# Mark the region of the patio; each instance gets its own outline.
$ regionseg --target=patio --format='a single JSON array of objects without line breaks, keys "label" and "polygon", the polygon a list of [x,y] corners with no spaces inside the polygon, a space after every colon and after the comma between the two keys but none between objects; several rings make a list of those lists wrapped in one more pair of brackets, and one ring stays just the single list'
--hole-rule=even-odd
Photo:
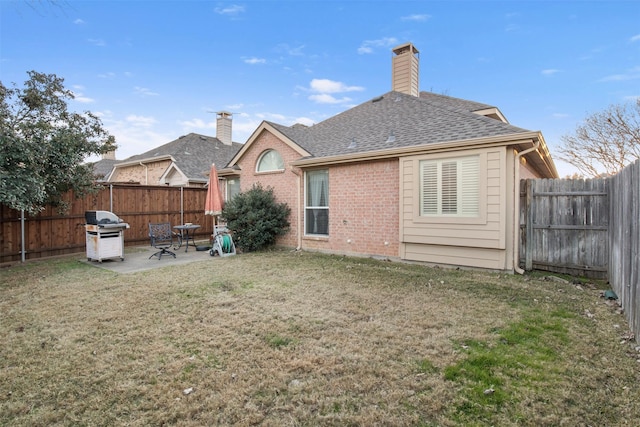
[{"label": "patio", "polygon": [[[125,252],[124,261],[117,258],[104,260],[100,262],[83,258],[83,262],[96,267],[106,269],[117,273],[124,274],[146,271],[161,267],[187,264],[192,262],[208,260],[213,261],[221,258],[217,255],[214,257],[210,256],[209,251],[198,251],[190,245],[187,252],[184,247],[174,251],[177,258],[165,255],[160,260],[156,257],[149,259],[158,250],[148,245],[144,246],[134,246],[125,248]],[[197,242],[198,245],[204,245],[208,242]]]}]

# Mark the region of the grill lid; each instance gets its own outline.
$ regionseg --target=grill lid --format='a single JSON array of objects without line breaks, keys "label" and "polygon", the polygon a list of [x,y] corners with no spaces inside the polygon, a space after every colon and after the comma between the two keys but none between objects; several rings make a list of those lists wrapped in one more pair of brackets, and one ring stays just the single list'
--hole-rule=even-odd
[{"label": "grill lid", "polygon": [[85,219],[87,224],[96,225],[108,225],[119,224],[123,222],[118,216],[113,213],[108,211],[98,210],[92,211],[85,211]]}]

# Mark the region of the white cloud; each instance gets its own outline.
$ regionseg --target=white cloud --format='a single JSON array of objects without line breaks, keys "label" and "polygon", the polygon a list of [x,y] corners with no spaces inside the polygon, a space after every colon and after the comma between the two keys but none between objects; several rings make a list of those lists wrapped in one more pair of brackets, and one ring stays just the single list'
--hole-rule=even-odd
[{"label": "white cloud", "polygon": [[232,127],[232,140],[235,142],[245,142],[249,137],[257,128],[262,121],[254,119],[242,117],[241,119],[234,119]]},{"label": "white cloud", "polygon": [[422,22],[426,21],[431,18],[431,16],[427,14],[413,14],[411,15],[405,16],[401,18],[401,20],[406,21],[413,21]]},{"label": "white cloud", "polygon": [[193,130],[204,129],[212,129],[216,127],[215,122],[205,122],[204,120],[197,118],[193,119],[179,122],[180,125],[183,126],[183,130],[186,132]]},{"label": "white cloud", "polygon": [[520,29],[519,25],[515,24],[508,24],[505,28],[505,32],[515,32],[519,30]]},{"label": "white cloud", "polygon": [[552,116],[557,119],[562,119],[570,117],[570,115],[565,113],[553,113]]},{"label": "white cloud", "polygon": [[85,21],[79,18],[73,21],[73,23],[77,25],[81,25],[85,24]]},{"label": "white cloud", "polygon": [[285,43],[280,43],[282,44],[277,45],[275,49],[276,52],[281,53],[285,53],[291,56],[302,56],[303,54],[303,50],[305,47],[305,45],[301,45],[296,47],[293,47]]},{"label": "white cloud", "polygon": [[257,113],[256,116],[262,120],[266,120],[282,122],[286,121],[286,117],[284,115],[276,113]]},{"label": "white cloud", "polygon": [[149,127],[158,122],[154,118],[149,116],[145,117],[146,116],[132,115],[134,114],[126,116],[126,122],[134,126],[139,127]]},{"label": "white cloud", "polygon": [[358,86],[348,86],[341,82],[334,81],[327,79],[313,79],[310,84],[310,91],[317,92],[325,94],[328,93],[336,93],[358,91],[363,91],[365,88]]},{"label": "white cloud", "polygon": [[315,122],[313,119],[305,117],[299,117],[295,119],[294,120],[294,124],[297,123],[299,123],[307,126],[311,126],[315,124]]},{"label": "white cloud", "polygon": [[328,94],[324,93],[322,94],[310,95],[308,99],[317,103],[322,104],[341,104],[346,103],[351,101],[351,98],[345,97],[338,99]]},{"label": "white cloud", "polygon": [[108,73],[103,73],[98,75],[99,78],[113,79],[116,76],[115,73],[111,72],[106,72]]},{"label": "white cloud", "polygon": [[358,49],[358,54],[368,54],[373,52],[375,48],[382,48],[391,47],[397,44],[398,40],[393,37],[385,37],[385,38],[374,40],[365,40]]},{"label": "white cloud", "polygon": [[140,154],[160,145],[167,143],[171,138],[167,136],[167,132],[159,131],[153,128],[152,124],[157,124],[154,118],[132,115],[124,119],[117,118],[112,111],[106,110],[101,112],[94,112],[102,121],[104,126],[116,139],[116,143],[118,146],[116,153],[117,159],[124,159],[134,155]]},{"label": "white cloud", "polygon": [[156,96],[160,94],[151,91],[150,89],[137,86],[135,87],[134,88],[134,93],[141,96]]},{"label": "white cloud", "polygon": [[236,104],[230,104],[225,106],[224,109],[233,113],[233,112],[242,110],[244,108],[244,104],[240,103]]},{"label": "white cloud", "polygon": [[87,41],[92,44],[96,46],[103,47],[107,45],[105,41],[102,39],[88,39]]},{"label": "white cloud", "polygon": [[80,93],[74,95],[74,100],[77,102],[85,104],[89,104],[95,102],[95,100],[91,98],[84,96]]},{"label": "white cloud", "polygon": [[78,102],[79,103],[87,104],[95,102],[95,100],[86,96],[81,92],[85,89],[84,86],[75,84],[77,85],[72,86],[73,90],[72,91],[74,97],[74,101]]},{"label": "white cloud", "polygon": [[626,81],[640,79],[640,66],[631,69],[626,71],[625,73],[610,75],[598,80],[602,82],[619,81]]},{"label": "white cloud", "polygon": [[640,34],[639,34],[632,36],[630,39],[631,42],[635,42],[640,41]]},{"label": "white cloud", "polygon": [[544,69],[546,70],[542,70],[541,73],[542,75],[549,76],[553,75],[561,71],[557,69]]},{"label": "white cloud", "polygon": [[260,64],[264,64],[266,63],[266,59],[261,58],[257,58],[253,57],[254,58],[249,58],[244,60],[244,62],[251,65]]},{"label": "white cloud", "polygon": [[241,5],[234,5],[236,4],[222,7],[217,7],[214,9],[215,13],[222,15],[229,15],[234,16],[244,12],[245,11],[245,7]]}]

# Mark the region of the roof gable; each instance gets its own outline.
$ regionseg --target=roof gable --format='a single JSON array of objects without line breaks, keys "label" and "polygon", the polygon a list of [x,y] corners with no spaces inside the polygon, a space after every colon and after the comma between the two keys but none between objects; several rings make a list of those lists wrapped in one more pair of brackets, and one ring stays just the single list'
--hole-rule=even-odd
[{"label": "roof gable", "polygon": [[243,144],[238,143],[233,143],[229,145],[224,144],[217,138],[194,133],[190,133],[175,140],[141,154],[133,156],[121,162],[121,164],[125,164],[133,162],[143,162],[155,161],[160,158],[165,157],[171,157],[174,161],[179,171],[190,181],[199,181],[206,182],[211,163],[222,166],[227,165],[236,152],[240,150]]},{"label": "roof gable", "polygon": [[[300,134],[300,130],[307,127],[303,125],[294,125],[289,127],[266,121],[263,121],[253,133],[244,145],[236,153],[228,163],[228,166],[233,167],[251,147],[253,144],[263,131],[267,131],[275,135],[283,142],[295,151],[299,153],[301,157],[307,157],[312,155],[295,142],[295,136]],[[293,134],[294,138],[291,137]]]}]

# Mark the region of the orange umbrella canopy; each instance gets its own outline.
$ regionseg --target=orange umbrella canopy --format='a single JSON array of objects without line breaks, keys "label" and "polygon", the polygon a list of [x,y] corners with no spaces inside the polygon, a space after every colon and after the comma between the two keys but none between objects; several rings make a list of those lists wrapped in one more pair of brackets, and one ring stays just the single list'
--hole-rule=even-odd
[{"label": "orange umbrella canopy", "polygon": [[218,177],[216,168],[214,163],[213,165],[212,163],[209,178],[208,192],[207,190],[205,209],[205,215],[211,215],[216,216],[222,214],[223,203],[223,199],[220,192]]}]

